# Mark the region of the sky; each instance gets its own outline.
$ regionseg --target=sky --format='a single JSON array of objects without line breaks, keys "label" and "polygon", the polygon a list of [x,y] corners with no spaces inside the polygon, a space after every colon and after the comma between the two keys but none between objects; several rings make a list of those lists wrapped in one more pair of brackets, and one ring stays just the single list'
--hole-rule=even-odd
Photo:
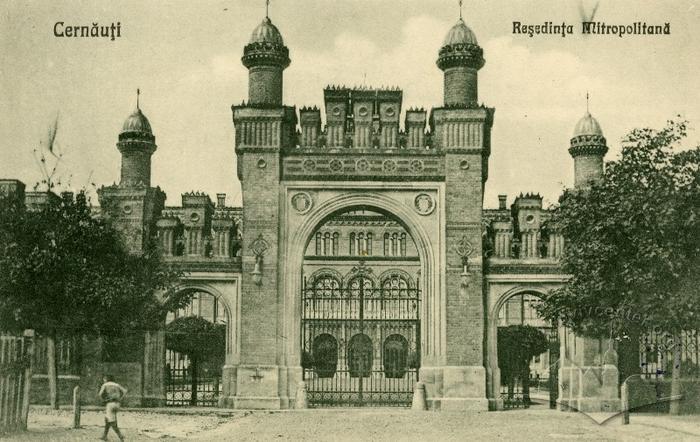
[{"label": "sky", "polygon": [[[0,9],[0,178],[20,178],[30,190],[41,177],[32,151],[46,141],[48,129],[58,114],[57,144],[63,155],[56,174],[68,191],[110,184],[119,180],[120,158],[115,145],[122,123],[135,107],[137,87],[141,89],[141,108],[150,121],[158,146],[152,161],[152,182],[168,193],[167,205],[180,205],[180,193],[196,190],[210,194],[227,193],[229,204],[240,204],[240,187],[236,174],[231,106],[247,98],[247,72],[239,60],[251,33],[265,15],[265,0],[139,1],[8,1]],[[573,185],[573,162],[567,151],[574,126],[586,111],[586,93],[590,94],[590,111],[601,124],[610,149],[605,159],[617,158],[623,136],[634,127],[660,127],[678,114],[692,123],[688,143],[698,144],[700,121],[700,93],[698,89],[700,0],[651,1],[647,0],[464,0],[463,16],[484,50],[485,66],[479,72],[479,101],[496,109],[484,207],[496,207],[498,194],[508,194],[508,204],[520,192],[539,192],[548,204],[556,201],[563,188]],[[281,32],[293,62],[284,74],[284,104],[322,106],[323,86],[335,84],[401,87],[404,94],[403,110],[416,105],[428,109],[442,104],[442,72],[434,65],[443,38],[459,16],[458,0],[271,0],[269,17]],[[598,3],[595,20],[613,24],[628,24],[639,21],[655,24],[671,23],[671,36],[583,36],[580,32],[580,8],[588,12]],[[121,36],[113,41],[102,38],[58,38],[53,35],[55,22],[78,25],[121,23]],[[513,35],[513,21],[525,24],[566,23],[574,25],[574,36]]]}]

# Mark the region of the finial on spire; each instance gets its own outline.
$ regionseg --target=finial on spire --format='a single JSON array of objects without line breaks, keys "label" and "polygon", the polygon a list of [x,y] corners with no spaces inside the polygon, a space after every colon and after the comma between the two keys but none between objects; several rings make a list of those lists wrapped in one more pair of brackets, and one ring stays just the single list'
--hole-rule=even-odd
[{"label": "finial on spire", "polygon": [[586,95],[586,112],[589,113],[589,94],[587,90]]},{"label": "finial on spire", "polygon": [[266,18],[269,18],[269,10],[270,0],[266,0]]},{"label": "finial on spire", "polygon": [[137,88],[137,96],[136,105],[137,109],[140,109],[139,105],[140,105],[139,101],[140,95],[140,90],[141,89]]},{"label": "finial on spire", "polygon": [[459,17],[461,21],[462,19],[462,10],[463,0],[459,0]]}]

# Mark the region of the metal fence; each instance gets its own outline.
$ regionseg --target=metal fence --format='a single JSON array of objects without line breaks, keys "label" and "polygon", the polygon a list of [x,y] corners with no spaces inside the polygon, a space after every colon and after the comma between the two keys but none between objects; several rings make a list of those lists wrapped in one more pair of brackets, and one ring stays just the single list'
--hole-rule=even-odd
[{"label": "metal fence", "polygon": [[34,334],[33,330],[26,330],[23,336],[4,334],[0,335],[0,434],[26,429],[29,406],[29,397],[32,371],[33,342]]},{"label": "metal fence", "polygon": [[[639,351],[640,365],[643,377],[649,379],[669,377],[673,371],[675,343],[673,333],[657,330],[652,330],[640,336]],[[680,333],[680,340],[679,344],[681,360],[680,368],[682,377],[691,378],[700,378],[700,332],[696,330],[687,330]]]}]

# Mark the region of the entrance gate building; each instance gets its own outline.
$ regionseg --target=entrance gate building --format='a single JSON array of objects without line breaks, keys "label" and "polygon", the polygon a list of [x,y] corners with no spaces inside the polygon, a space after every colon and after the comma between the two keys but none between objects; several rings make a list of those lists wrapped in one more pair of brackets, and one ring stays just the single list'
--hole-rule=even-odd
[{"label": "entrance gate building", "polygon": [[[126,120],[117,145],[122,156],[121,183],[98,190],[103,215],[118,224],[130,249],[139,252],[156,236],[166,260],[179,264],[188,275],[183,280],[221,289],[216,296],[228,305],[225,353],[218,406],[238,408],[292,408],[299,392],[306,390],[312,405],[407,405],[416,382],[424,383],[428,408],[448,410],[502,409],[496,344],[498,307],[509,294],[531,290],[546,291],[567,281],[558,264],[564,240],[538,195],[520,195],[508,209],[505,195],[499,198],[499,209],[483,209],[484,188],[488,179],[494,109],[478,102],[477,76],[485,58],[474,34],[461,19],[450,29],[437,53],[437,66],[443,73],[443,104],[428,111],[421,108],[403,109],[403,92],[397,88],[326,86],[323,108],[283,105],[283,73],[292,61],[279,29],[266,16],[244,47],[242,61],[249,73],[248,99],[232,107],[237,175],[241,184],[242,208],[227,208],[221,195],[215,207],[203,193],[184,193],[182,207],[165,207],[165,193],[150,184],[151,156],[156,150],[155,134],[140,108]],[[562,332],[558,404],[595,411],[619,407],[613,352],[601,357],[599,349],[610,347]],[[568,151],[574,158],[577,187],[601,176],[606,145],[599,124],[588,112],[577,126]],[[164,404],[164,334],[156,333],[146,339],[141,388],[144,403]],[[605,372],[606,386],[586,385],[592,378],[584,373]],[[332,228],[338,217],[345,216],[343,229]]]}]

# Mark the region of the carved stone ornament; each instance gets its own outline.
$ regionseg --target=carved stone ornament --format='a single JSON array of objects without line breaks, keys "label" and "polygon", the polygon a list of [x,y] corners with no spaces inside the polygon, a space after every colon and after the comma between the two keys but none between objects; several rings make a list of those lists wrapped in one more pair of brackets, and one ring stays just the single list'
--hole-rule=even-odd
[{"label": "carved stone ornament", "polygon": [[343,167],[343,162],[337,159],[334,159],[330,161],[329,166],[329,167],[332,171],[337,172],[341,171]]},{"label": "carved stone ornament", "polygon": [[425,193],[421,193],[416,196],[414,200],[414,205],[417,212],[422,215],[427,215],[431,214],[434,210],[436,205],[434,199],[429,195]]},{"label": "carved stone ornament", "polygon": [[420,172],[423,170],[424,166],[422,161],[420,160],[415,159],[410,162],[410,167],[413,172]]},{"label": "carved stone ornament", "polygon": [[269,244],[263,237],[261,233],[253,242],[251,245],[251,250],[256,257],[263,257],[266,252],[269,248]]},{"label": "carved stone ornament", "polygon": [[369,170],[370,166],[369,162],[365,159],[363,158],[356,161],[356,170],[359,172],[364,172],[368,170]]},{"label": "carved stone ornament", "polygon": [[460,168],[463,170],[465,170],[469,169],[470,165],[468,161],[466,160],[462,160],[460,163]]},{"label": "carved stone ornament", "polygon": [[311,209],[313,205],[313,200],[310,194],[303,192],[299,192],[292,196],[291,201],[292,206],[295,210],[301,214],[308,213]]},{"label": "carved stone ornament", "polygon": [[384,161],[383,166],[384,171],[388,172],[392,172],[396,170],[397,166],[396,162],[393,160],[389,159]]},{"label": "carved stone ornament", "polygon": [[257,163],[257,167],[261,169],[262,169],[266,168],[267,164],[267,162],[262,158],[260,158]]},{"label": "carved stone ornament", "polygon": [[454,245],[454,250],[459,256],[463,258],[468,257],[472,254],[474,250],[473,246],[466,236],[463,236],[458,243]]},{"label": "carved stone ornament", "polygon": [[316,162],[310,159],[305,159],[302,165],[305,170],[310,172],[311,171],[315,170],[316,166]]}]

